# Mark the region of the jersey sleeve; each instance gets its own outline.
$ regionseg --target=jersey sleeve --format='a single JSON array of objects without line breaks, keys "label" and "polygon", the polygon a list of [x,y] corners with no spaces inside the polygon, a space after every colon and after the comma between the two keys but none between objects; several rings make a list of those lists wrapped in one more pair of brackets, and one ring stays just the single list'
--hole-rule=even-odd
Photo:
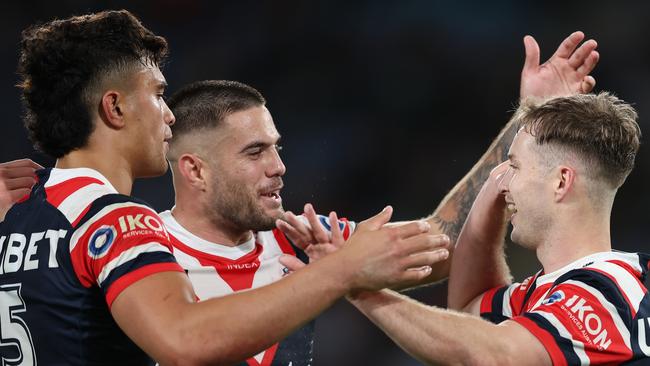
[{"label": "jersey sleeve", "polygon": [[573,278],[562,282],[551,289],[540,304],[523,314],[512,319],[526,328],[544,345],[554,365],[595,364],[618,364],[630,359],[632,355],[630,331],[625,319],[630,317],[625,301],[612,285],[596,279],[582,276],[584,278]]},{"label": "jersey sleeve", "polygon": [[508,285],[494,288],[485,292],[481,300],[480,309],[480,316],[489,321],[497,324],[519,314],[526,299],[527,287],[532,278],[531,276],[521,283],[515,283]]},{"label": "jersey sleeve", "polygon": [[70,249],[72,263],[76,276],[84,287],[98,286],[103,292],[109,307],[118,295],[131,284],[151,274],[168,271],[183,271],[174,258],[168,233],[156,212],[146,205],[128,201],[110,203],[93,207],[71,236]]}]

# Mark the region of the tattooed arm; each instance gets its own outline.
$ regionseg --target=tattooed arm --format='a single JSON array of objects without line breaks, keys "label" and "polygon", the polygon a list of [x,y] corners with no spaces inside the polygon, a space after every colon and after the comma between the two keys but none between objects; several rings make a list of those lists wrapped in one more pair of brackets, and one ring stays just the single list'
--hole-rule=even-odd
[{"label": "tattooed arm", "polygon": [[[586,36],[581,32],[574,32],[561,43],[554,55],[541,65],[539,45],[532,36],[525,36],[524,41],[526,58],[521,75],[520,98],[545,98],[570,95],[589,92],[595,87],[595,79],[589,75],[597,63],[600,56],[596,50],[597,44],[593,39],[580,44]],[[518,129],[516,121],[510,120],[489,148],[464,178],[460,180],[441,202],[431,216],[427,218],[432,228],[432,232],[446,234],[450,239],[452,251],[454,247],[474,201],[491,171],[500,163],[506,160],[509,146]],[[451,258],[435,268],[429,279],[433,281],[448,277]]]}]

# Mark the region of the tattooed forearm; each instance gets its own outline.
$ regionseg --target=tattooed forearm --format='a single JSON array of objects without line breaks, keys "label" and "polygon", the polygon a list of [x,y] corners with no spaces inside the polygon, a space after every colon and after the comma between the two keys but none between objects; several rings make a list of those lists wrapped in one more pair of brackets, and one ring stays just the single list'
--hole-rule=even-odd
[{"label": "tattooed forearm", "polygon": [[515,120],[511,120],[504,128],[481,158],[467,174],[446,196],[441,202],[430,218],[440,229],[444,233],[450,237],[452,243],[455,243],[475,199],[483,184],[488,177],[492,169],[507,158],[509,146],[518,130],[518,125]]}]

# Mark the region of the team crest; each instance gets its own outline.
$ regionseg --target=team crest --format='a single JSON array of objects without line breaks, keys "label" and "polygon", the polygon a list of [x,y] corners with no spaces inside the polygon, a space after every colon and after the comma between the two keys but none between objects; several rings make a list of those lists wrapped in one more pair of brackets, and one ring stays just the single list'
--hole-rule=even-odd
[{"label": "team crest", "polygon": [[114,241],[117,235],[116,229],[112,226],[104,225],[97,229],[91,236],[88,247],[89,254],[93,259],[97,259],[101,258],[107,254],[108,250]]},{"label": "team crest", "polygon": [[565,295],[563,291],[559,290],[560,291],[557,291],[552,294],[542,302],[542,305],[550,305],[556,302],[563,300],[565,297]]}]

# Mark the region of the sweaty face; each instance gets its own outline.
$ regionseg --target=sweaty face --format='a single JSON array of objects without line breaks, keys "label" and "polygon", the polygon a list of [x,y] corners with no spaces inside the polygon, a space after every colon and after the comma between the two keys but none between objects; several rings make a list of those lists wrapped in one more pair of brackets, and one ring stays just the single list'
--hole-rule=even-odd
[{"label": "sweaty face", "polygon": [[536,248],[542,240],[550,225],[552,214],[551,204],[553,200],[552,182],[547,175],[548,167],[540,162],[542,158],[535,146],[534,137],[524,131],[520,131],[515,137],[509,152],[509,158],[510,166],[503,179],[500,188],[506,199],[508,209],[511,214],[510,220],[513,228],[511,236],[512,241],[530,249]]},{"label": "sweaty face", "polygon": [[229,114],[213,132],[215,136],[208,159],[211,171],[210,178],[210,210],[214,216],[221,219],[239,230],[252,230],[256,231],[269,230],[275,227],[275,221],[284,214],[280,192],[283,185],[282,177],[286,169],[279,155],[278,143],[280,136],[275,127],[268,109],[264,105]]},{"label": "sweaty face", "polygon": [[135,176],[140,177],[157,176],[165,173],[168,167],[166,156],[168,149],[168,141],[172,136],[170,126],[174,121],[174,116],[164,101],[163,96],[166,85],[166,80],[157,66],[145,66],[135,74],[134,79],[122,105],[126,120],[127,136],[129,140],[129,149]]}]

